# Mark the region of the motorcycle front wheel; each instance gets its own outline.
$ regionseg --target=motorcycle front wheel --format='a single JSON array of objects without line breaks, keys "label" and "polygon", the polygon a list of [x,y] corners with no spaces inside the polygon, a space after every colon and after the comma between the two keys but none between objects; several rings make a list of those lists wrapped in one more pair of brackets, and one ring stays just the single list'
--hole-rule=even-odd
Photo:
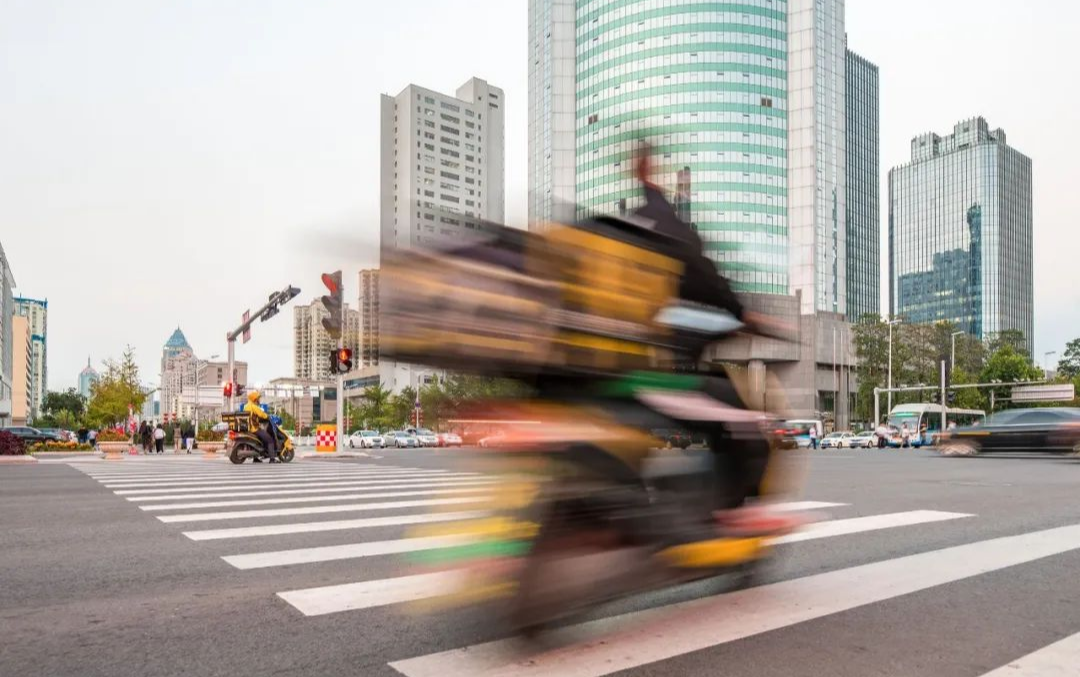
[{"label": "motorcycle front wheel", "polygon": [[283,450],[279,455],[279,459],[284,463],[289,463],[294,459],[295,453],[293,449]]}]

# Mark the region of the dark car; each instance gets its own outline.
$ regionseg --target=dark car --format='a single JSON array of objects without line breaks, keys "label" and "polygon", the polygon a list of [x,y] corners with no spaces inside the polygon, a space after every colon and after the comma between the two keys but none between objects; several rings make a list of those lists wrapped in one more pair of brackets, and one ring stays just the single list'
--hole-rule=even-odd
[{"label": "dark car", "polygon": [[693,442],[689,433],[679,430],[657,429],[652,431],[653,436],[660,442],[660,446],[668,448],[672,448],[687,449]]},{"label": "dark car", "polygon": [[956,428],[941,436],[942,453],[949,455],[973,455],[979,453],[1008,452],[1063,453],[1080,453],[1080,408],[1031,408],[1006,410],[992,415],[979,425]]},{"label": "dark car", "polygon": [[26,445],[42,442],[48,442],[59,441],[60,437],[56,434],[44,432],[34,428],[17,426],[4,428],[4,430],[11,433],[22,440]]}]

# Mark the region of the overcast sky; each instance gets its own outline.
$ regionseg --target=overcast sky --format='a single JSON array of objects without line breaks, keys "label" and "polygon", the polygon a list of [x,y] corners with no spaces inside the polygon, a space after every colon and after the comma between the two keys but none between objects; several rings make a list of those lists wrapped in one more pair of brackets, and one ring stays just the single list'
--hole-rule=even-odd
[{"label": "overcast sky", "polygon": [[[201,358],[225,352],[224,334],[271,292],[291,283],[302,288],[304,302],[320,293],[319,272],[344,267],[349,298],[357,294],[355,271],[377,261],[379,96],[415,83],[448,93],[474,75],[507,91],[508,218],[523,225],[526,211],[527,0],[0,0],[0,236],[22,295],[49,298],[49,387],[72,387],[88,356],[97,364],[132,344],[146,381],[156,381],[162,344],[179,325]],[[882,221],[887,219],[885,173],[908,158],[910,137],[922,132],[949,133],[955,121],[978,114],[1006,130],[1010,143],[1034,159],[1036,358],[1080,335],[1080,207],[1075,195],[1080,155],[1077,35],[1080,7],[1069,0],[906,0],[847,0],[849,46],[882,68]],[[253,383],[292,374],[291,312],[255,327],[251,343],[238,347],[237,358],[249,361]]]}]

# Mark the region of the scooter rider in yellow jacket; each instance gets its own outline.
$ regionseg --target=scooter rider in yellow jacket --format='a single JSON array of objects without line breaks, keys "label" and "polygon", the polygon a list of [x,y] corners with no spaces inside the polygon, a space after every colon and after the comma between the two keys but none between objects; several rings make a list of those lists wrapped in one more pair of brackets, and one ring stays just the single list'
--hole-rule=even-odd
[{"label": "scooter rider in yellow jacket", "polygon": [[[267,451],[270,463],[275,463],[279,462],[276,440],[276,435],[273,429],[273,425],[268,414],[262,409],[260,401],[261,394],[257,391],[250,391],[248,395],[248,401],[242,410],[250,416],[253,422],[257,422],[258,428],[256,435],[263,444]],[[259,458],[255,457],[254,462],[262,462]]]}]

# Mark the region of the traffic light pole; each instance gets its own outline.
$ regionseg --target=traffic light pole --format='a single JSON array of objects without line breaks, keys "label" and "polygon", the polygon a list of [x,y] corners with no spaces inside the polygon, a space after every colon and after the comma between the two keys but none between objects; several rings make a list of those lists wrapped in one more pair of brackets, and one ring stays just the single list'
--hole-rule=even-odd
[{"label": "traffic light pole", "polygon": [[[337,430],[335,436],[335,451],[340,452],[345,448],[342,441],[344,434],[346,434],[344,422],[344,374],[339,371],[337,375],[336,384],[337,389],[336,406],[336,424]],[[344,349],[344,335],[338,338],[338,350]],[[342,326],[344,326],[344,304],[342,304]]]},{"label": "traffic light pole", "polygon": [[227,352],[228,370],[227,377],[233,386],[230,390],[227,399],[227,410],[231,412],[234,408],[234,396],[236,388],[234,382],[234,368],[235,346],[236,339],[250,329],[256,320],[264,322],[279,313],[279,306],[290,301],[300,294],[301,290],[290,285],[281,291],[272,293],[269,297],[269,301],[234,330],[227,334]]}]

